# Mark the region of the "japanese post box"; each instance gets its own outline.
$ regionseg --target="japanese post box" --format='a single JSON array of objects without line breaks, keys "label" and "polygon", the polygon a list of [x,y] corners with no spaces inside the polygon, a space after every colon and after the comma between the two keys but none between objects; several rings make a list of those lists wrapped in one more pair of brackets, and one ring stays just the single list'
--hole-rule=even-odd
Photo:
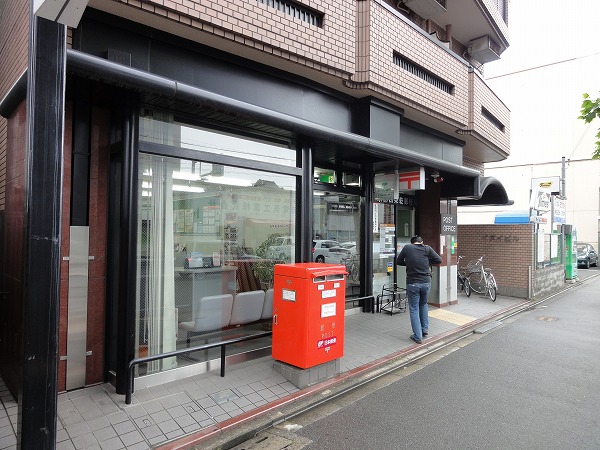
[{"label": "japanese post box", "polygon": [[288,364],[305,369],[342,357],[344,344],[345,282],[347,272],[344,265],[316,263],[299,263],[295,264],[279,264],[275,266],[274,279],[274,297],[272,337],[272,354],[273,358]]}]

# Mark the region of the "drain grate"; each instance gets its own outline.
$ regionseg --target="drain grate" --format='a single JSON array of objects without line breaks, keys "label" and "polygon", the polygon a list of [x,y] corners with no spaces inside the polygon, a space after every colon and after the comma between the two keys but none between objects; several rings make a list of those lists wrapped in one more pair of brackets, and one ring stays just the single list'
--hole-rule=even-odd
[{"label": "drain grate", "polygon": [[503,324],[499,321],[495,321],[486,324],[481,327],[474,330],[474,333],[481,334],[485,333]]}]

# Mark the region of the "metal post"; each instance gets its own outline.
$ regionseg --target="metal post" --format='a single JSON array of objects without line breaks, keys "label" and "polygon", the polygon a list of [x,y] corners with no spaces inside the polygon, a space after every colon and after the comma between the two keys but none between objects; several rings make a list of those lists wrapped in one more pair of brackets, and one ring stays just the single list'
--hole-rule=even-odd
[{"label": "metal post", "polygon": [[24,253],[25,257],[24,276],[23,313],[22,378],[19,390],[18,425],[19,448],[52,449],[56,444],[58,341],[62,191],[63,165],[64,103],[66,51],[66,26],[61,24],[36,17],[31,2],[27,100],[27,133],[25,163],[25,208]]},{"label": "metal post", "polygon": [[561,196],[565,198],[566,200],[566,172],[565,161],[565,157],[562,157],[562,161],[561,180]]}]

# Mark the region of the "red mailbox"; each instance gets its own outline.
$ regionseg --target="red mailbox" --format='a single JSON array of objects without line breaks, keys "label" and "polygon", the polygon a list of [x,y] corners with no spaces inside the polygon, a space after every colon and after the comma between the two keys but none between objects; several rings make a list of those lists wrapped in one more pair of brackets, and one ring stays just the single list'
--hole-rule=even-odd
[{"label": "red mailbox", "polygon": [[291,365],[304,369],[319,365],[343,356],[344,338],[345,290],[346,269],[345,265],[314,263],[299,263],[295,264],[279,264],[275,266],[274,279],[274,296],[272,350],[273,358]]}]

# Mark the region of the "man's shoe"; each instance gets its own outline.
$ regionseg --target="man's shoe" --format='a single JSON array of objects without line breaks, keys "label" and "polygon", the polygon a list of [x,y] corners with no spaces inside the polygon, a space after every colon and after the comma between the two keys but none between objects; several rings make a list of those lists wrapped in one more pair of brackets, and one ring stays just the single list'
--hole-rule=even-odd
[{"label": "man's shoe", "polygon": [[413,334],[412,336],[411,334],[410,339],[414,341],[415,343],[420,344],[422,343],[422,341],[417,339]]},{"label": "man's shoe", "polygon": [[429,331],[423,331],[422,334],[425,338],[426,335],[427,337],[429,333],[427,332]]}]

